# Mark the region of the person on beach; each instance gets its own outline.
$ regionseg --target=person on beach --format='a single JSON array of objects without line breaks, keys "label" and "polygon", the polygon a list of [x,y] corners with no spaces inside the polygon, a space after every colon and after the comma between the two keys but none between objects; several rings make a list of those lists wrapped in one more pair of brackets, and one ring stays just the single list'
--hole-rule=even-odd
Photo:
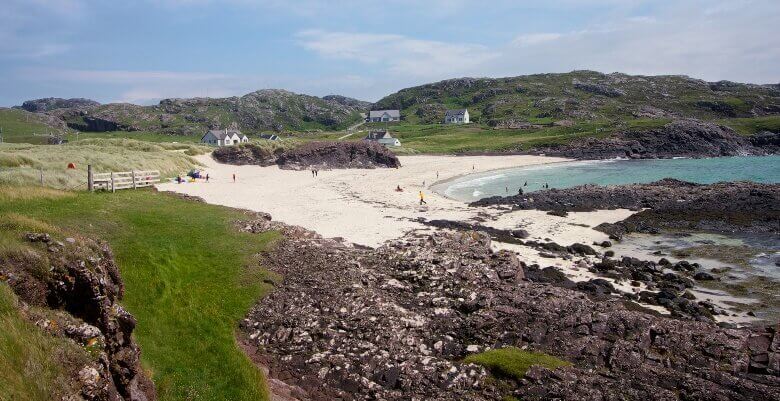
[{"label": "person on beach", "polygon": [[424,204],[428,204],[427,203],[424,199],[424,195],[422,191],[419,192],[420,201],[420,205]]},{"label": "person on beach", "polygon": [[436,175],[437,180],[439,177],[439,173],[437,170]]},{"label": "person on beach", "polygon": [[318,175],[318,171],[320,170],[316,169],[314,170],[315,176],[316,178]]},{"label": "person on beach", "polygon": [[401,185],[397,185],[397,188],[394,190],[397,192],[403,192],[403,189],[399,186]]},{"label": "person on beach", "polygon": [[209,182],[209,178],[210,178],[208,173],[207,172],[205,179],[206,182]]},{"label": "person on beach", "polygon": [[235,184],[236,180],[236,174],[234,173],[232,175],[233,181]]},{"label": "person on beach", "polygon": [[315,171],[313,168],[311,171],[312,177],[316,176],[315,175]]}]

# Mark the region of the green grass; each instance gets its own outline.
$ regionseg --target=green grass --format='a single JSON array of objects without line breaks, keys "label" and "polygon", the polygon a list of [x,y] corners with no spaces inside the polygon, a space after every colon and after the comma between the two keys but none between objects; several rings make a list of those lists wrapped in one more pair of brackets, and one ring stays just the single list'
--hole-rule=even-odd
[{"label": "green grass", "polygon": [[743,118],[724,119],[716,122],[730,127],[742,135],[751,135],[763,131],[780,132],[780,116],[764,116],[766,117]]},{"label": "green grass", "polygon": [[0,282],[0,401],[42,401],[59,399],[71,392],[69,387],[70,377],[73,373],[70,369],[88,361],[87,353],[71,341],[53,337],[45,333],[20,314],[16,297],[7,284]]},{"label": "green grass", "polygon": [[238,322],[269,288],[261,283],[266,273],[252,258],[278,236],[273,233],[258,235],[239,233],[234,230],[232,222],[246,217],[242,213],[231,209],[181,199],[149,190],[127,190],[114,193],[75,193],[65,194],[41,188],[32,189],[0,187],[0,221],[8,220],[10,214],[17,221],[26,216],[40,224],[47,224],[87,236],[107,240],[113,248],[127,290],[122,304],[139,320],[135,335],[141,347],[143,367],[152,373],[161,400],[266,400],[267,396],[263,376],[236,346],[234,334]]},{"label": "green grass", "polygon": [[65,136],[68,141],[73,141],[85,139],[131,139],[140,141],[155,142],[160,142],[199,143],[201,138],[201,135],[171,135],[150,131],[110,131],[108,132],[80,132],[77,136],[74,131]]},{"label": "green grass", "polygon": [[47,137],[49,133],[62,133],[66,131],[60,128],[50,126],[45,123],[45,119],[33,113],[30,113],[23,110],[0,108],[0,128],[2,128],[2,136],[4,142],[13,143],[24,143],[43,144],[47,143]]},{"label": "green grass", "polygon": [[483,366],[496,376],[504,378],[510,378],[518,380],[522,379],[530,367],[536,365],[551,369],[571,365],[571,363],[547,354],[522,350],[515,347],[507,347],[505,348],[490,350],[477,354],[470,355],[464,359],[464,362],[477,364]]}]

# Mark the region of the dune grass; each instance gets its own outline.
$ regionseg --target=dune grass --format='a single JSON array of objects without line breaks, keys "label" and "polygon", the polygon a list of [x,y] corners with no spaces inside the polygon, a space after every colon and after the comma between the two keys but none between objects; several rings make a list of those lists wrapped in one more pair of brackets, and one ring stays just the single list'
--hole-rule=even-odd
[{"label": "dune grass", "polygon": [[51,337],[21,315],[17,304],[18,300],[7,284],[0,282],[0,401],[46,401],[56,399],[68,394],[71,373],[70,368],[88,360],[87,353],[71,341]]},{"label": "dune grass", "polygon": [[[165,143],[154,143],[125,139],[87,139],[62,145],[0,144],[0,184],[21,185],[39,185],[42,169],[44,186],[62,189],[85,189],[87,164],[91,164],[95,172],[142,170],[160,170],[162,176],[167,178],[200,165],[192,156],[212,150],[202,145]],[[76,169],[67,169],[68,163],[75,163]]]},{"label": "dune grass", "polygon": [[504,348],[490,350],[477,354],[470,355],[464,359],[464,362],[477,364],[483,366],[496,376],[504,378],[510,378],[518,380],[522,379],[530,367],[536,365],[551,369],[571,365],[571,363],[547,354],[523,350],[515,347],[508,347]]},{"label": "dune grass", "polygon": [[0,187],[0,221],[35,222],[39,227],[48,224],[69,232],[106,240],[111,244],[125,283],[126,293],[122,304],[139,320],[135,335],[142,349],[142,365],[152,374],[161,400],[266,400],[267,395],[263,376],[237,347],[234,336],[238,321],[244,317],[251,305],[269,289],[263,282],[266,273],[253,259],[253,255],[267,247],[277,234],[258,235],[239,233],[233,227],[234,221],[247,217],[239,211],[187,200],[149,190],[128,190],[115,193],[69,193],[58,198],[47,191],[40,197],[12,195],[21,192],[37,193],[41,188]]}]

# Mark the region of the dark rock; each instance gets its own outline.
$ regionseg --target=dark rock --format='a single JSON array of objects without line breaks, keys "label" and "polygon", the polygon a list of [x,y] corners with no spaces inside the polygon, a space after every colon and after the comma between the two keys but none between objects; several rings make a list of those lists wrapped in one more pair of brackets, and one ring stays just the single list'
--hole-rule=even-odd
[{"label": "dark rock", "polygon": [[694,275],[693,279],[700,281],[710,281],[715,280],[717,279],[713,275],[706,272],[698,272]]},{"label": "dark rock", "polygon": [[250,144],[217,148],[213,153],[213,157],[220,162],[228,164],[244,165],[248,164],[266,166],[275,164],[284,169],[300,170],[309,168],[326,169],[357,168],[375,168],[380,167],[397,168],[401,166],[397,157],[383,146],[372,142],[309,142],[295,148],[287,149],[278,148],[274,150]]}]

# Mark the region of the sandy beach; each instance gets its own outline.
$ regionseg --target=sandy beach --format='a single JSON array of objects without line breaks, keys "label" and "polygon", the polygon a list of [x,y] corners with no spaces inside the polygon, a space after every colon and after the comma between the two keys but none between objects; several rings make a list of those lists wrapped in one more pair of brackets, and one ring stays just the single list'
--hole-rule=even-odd
[{"label": "sandy beach", "polygon": [[[211,178],[207,184],[201,180],[194,183],[161,183],[157,189],[201,197],[209,203],[270,213],[275,220],[307,228],[327,237],[340,237],[350,242],[366,246],[376,247],[388,240],[398,238],[410,231],[431,229],[418,222],[418,218],[455,220],[473,222],[504,229],[522,228],[531,233],[531,237],[541,239],[548,238],[563,245],[579,242],[586,243],[607,239],[606,235],[589,228],[604,222],[614,222],[625,218],[632,213],[625,210],[572,213],[566,218],[551,216],[539,211],[523,211],[503,215],[486,208],[472,208],[463,203],[437,194],[429,189],[434,183],[463,175],[501,169],[567,161],[561,158],[522,155],[500,156],[400,156],[402,167],[398,169],[367,169],[321,170],[315,178],[310,171],[281,170],[277,167],[239,166],[219,164],[206,154],[198,158]],[[425,205],[419,205],[419,191],[424,193]],[[404,192],[395,191],[399,185]]]}]

